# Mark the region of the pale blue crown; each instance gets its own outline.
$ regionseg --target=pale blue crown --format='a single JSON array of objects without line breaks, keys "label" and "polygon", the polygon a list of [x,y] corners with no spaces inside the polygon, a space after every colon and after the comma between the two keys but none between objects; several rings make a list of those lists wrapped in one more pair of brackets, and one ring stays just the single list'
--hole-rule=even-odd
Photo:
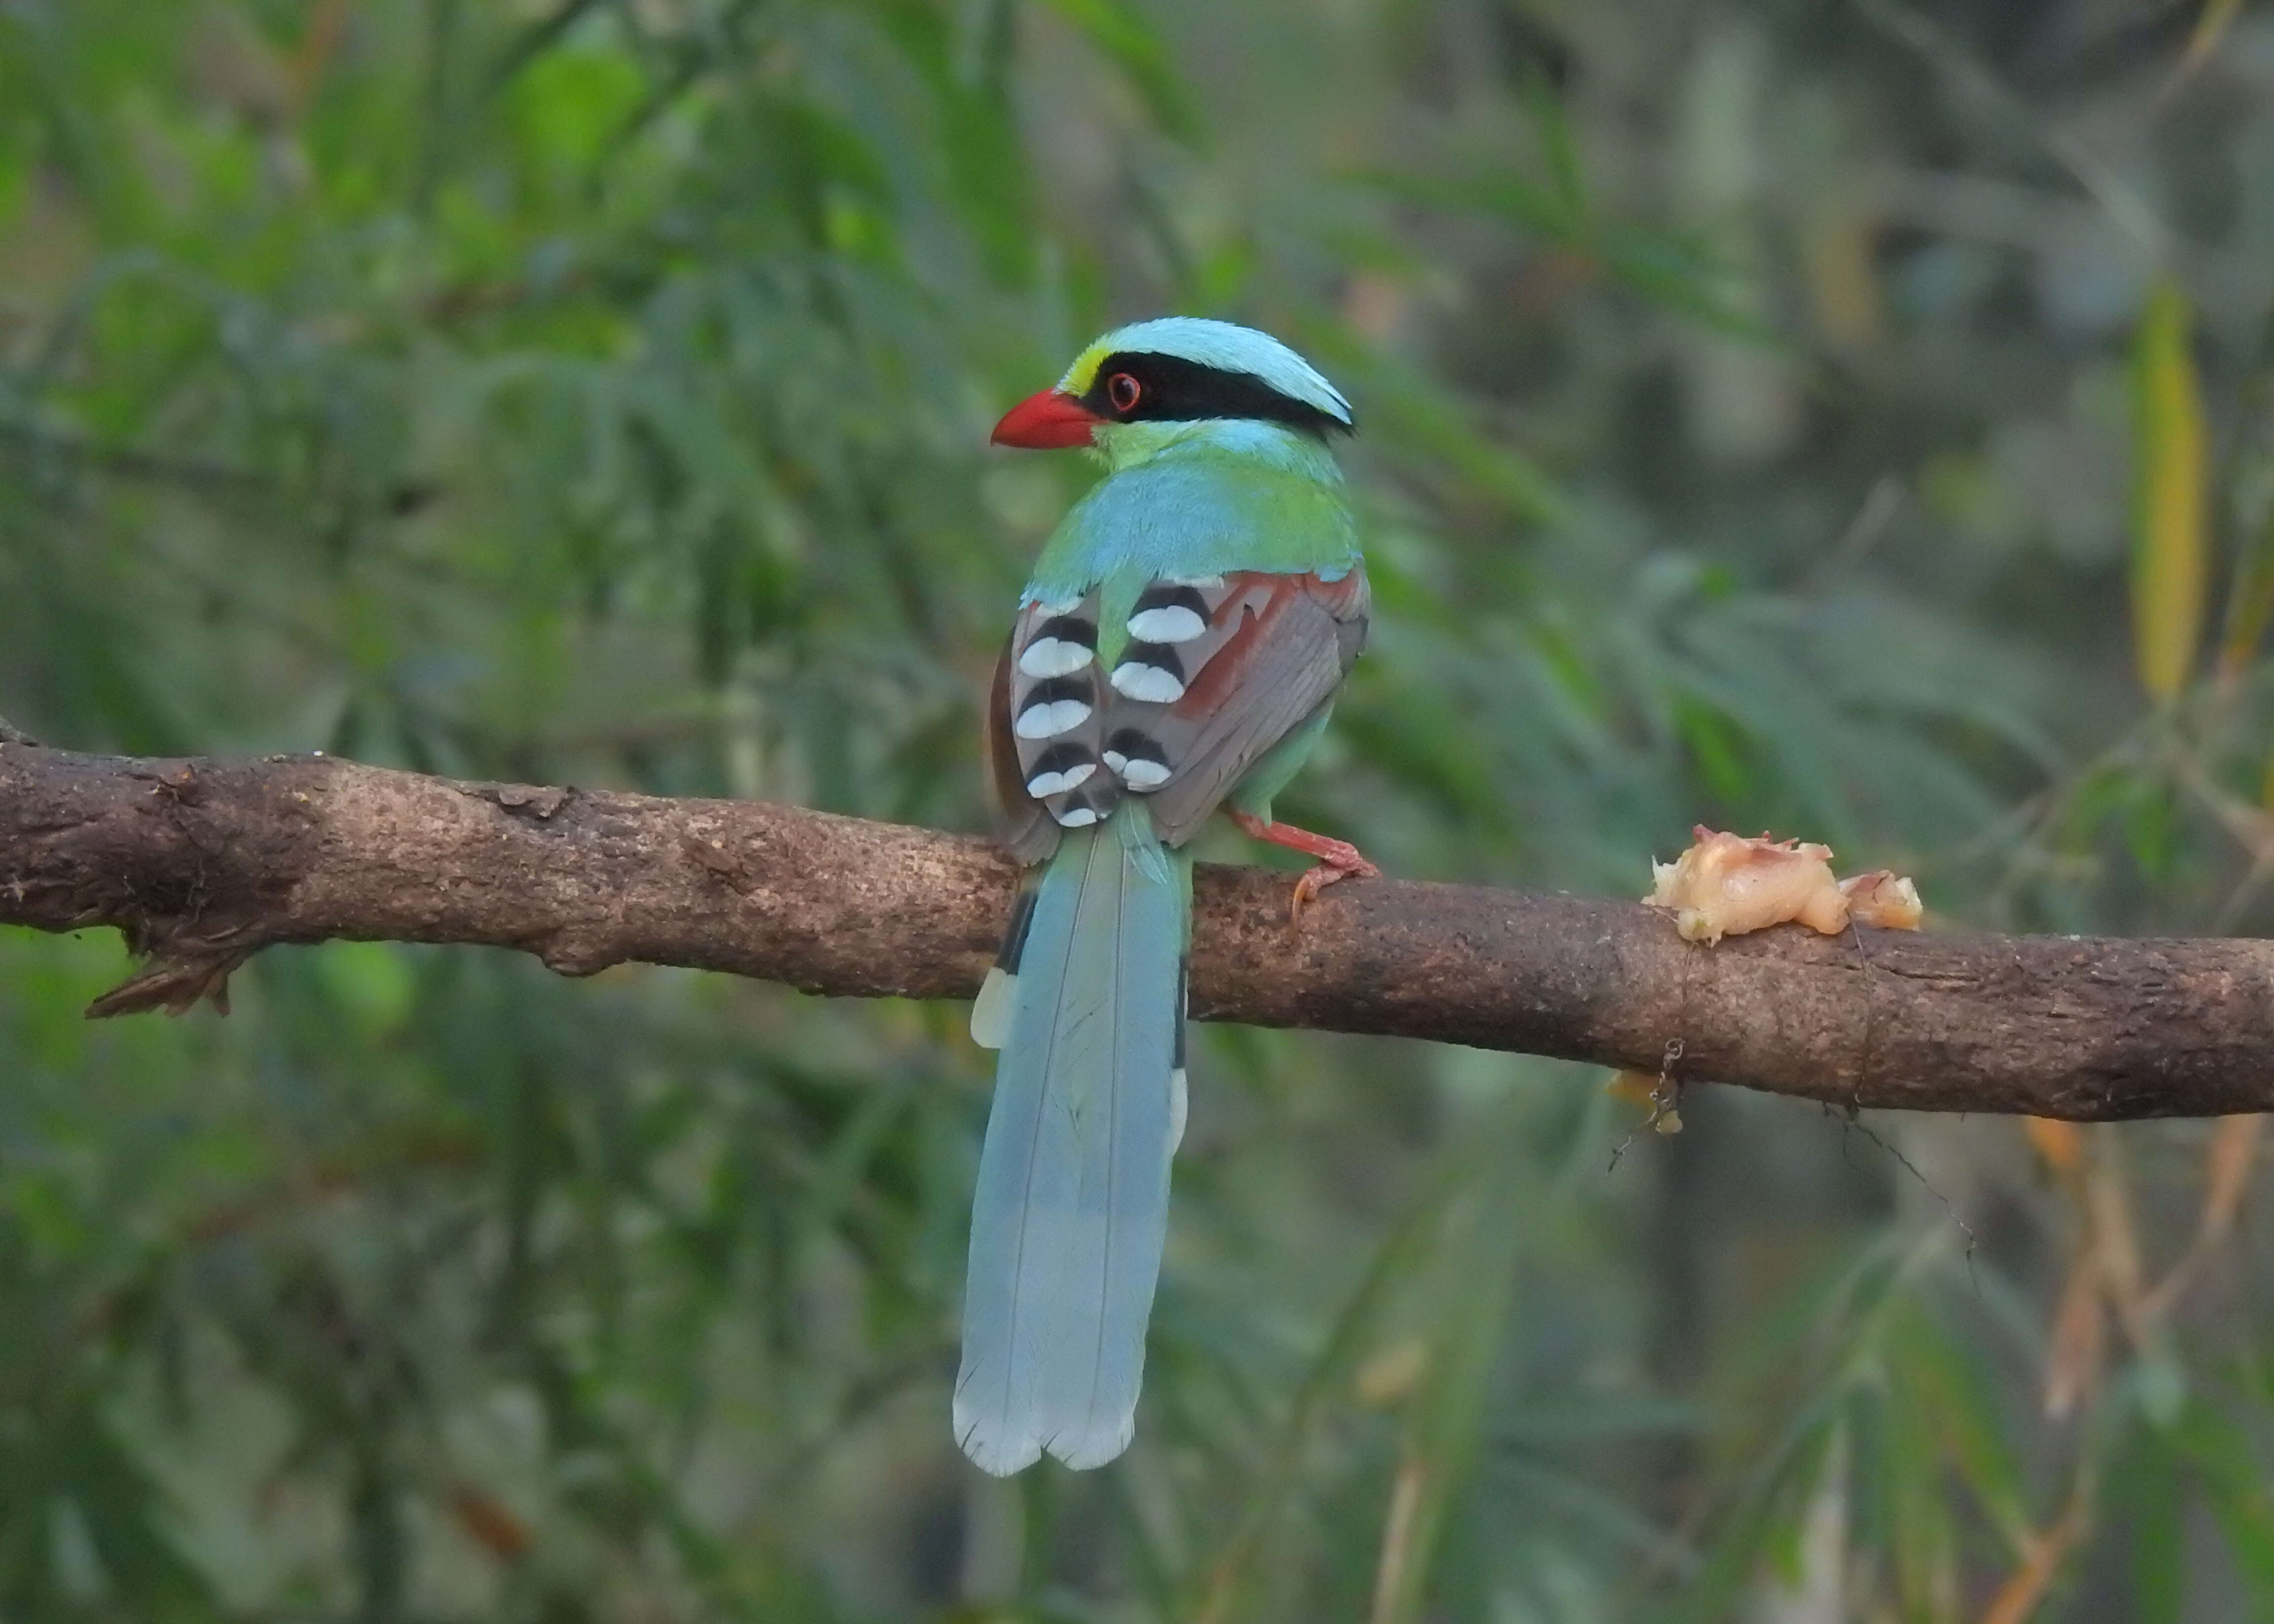
[{"label": "pale blue crown", "polygon": [[1103,335],[1078,357],[1058,385],[1060,391],[1077,395],[1086,394],[1094,383],[1099,364],[1106,356],[1123,351],[1171,356],[1223,371],[1252,374],[1280,395],[1324,412],[1347,426],[1353,422],[1350,402],[1322,374],[1283,342],[1258,330],[1210,319],[1170,316],[1131,324]]}]

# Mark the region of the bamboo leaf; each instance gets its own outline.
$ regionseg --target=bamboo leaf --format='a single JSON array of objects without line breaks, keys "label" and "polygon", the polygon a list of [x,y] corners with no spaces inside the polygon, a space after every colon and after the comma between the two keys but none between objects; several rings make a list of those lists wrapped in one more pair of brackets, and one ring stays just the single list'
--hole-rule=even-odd
[{"label": "bamboo leaf", "polygon": [[2168,278],[2155,285],[2142,314],[2135,345],[2135,528],[2132,586],[2135,663],[2141,684],[2158,701],[2169,701],[2184,688],[2195,665],[2204,615],[2208,560],[2207,510],[2207,440],[2200,385],[2191,349],[2192,312],[2186,294]]}]

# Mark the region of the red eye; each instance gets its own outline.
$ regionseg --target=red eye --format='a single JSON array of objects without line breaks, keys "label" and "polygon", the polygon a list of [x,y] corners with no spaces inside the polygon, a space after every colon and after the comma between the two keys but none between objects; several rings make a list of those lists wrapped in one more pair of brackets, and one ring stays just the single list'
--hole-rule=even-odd
[{"label": "red eye", "polygon": [[1135,410],[1142,395],[1142,387],[1132,374],[1122,372],[1114,374],[1107,382],[1108,398],[1115,410],[1125,414]]}]

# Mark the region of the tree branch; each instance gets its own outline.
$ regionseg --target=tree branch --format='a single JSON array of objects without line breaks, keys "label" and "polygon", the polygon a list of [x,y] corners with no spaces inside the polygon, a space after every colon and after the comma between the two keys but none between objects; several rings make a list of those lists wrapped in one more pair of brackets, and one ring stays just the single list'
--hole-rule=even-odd
[{"label": "tree branch", "polygon": [[[55,932],[113,925],[149,963],[89,1013],[184,1008],[225,989],[227,974],[264,945],[344,938],[482,944],[523,950],[571,976],[634,960],[736,973],[836,996],[969,996],[982,979],[1006,914],[1016,871],[984,841],[761,803],[456,782],[312,756],[242,761],[100,758],[0,741],[0,922]],[[1543,1054],[1654,1072],[1676,1042],[1682,1079],[1736,1082],[1839,1106],[2037,1114],[2086,1120],[2274,1109],[2274,944],[2247,940],[2152,941],[1859,932],[1828,938],[1789,926],[1706,947],[1681,942],[1667,918],[1638,905],[1411,882],[1352,881],[1333,888],[1291,929],[1286,875],[1203,865],[1198,876],[1191,998],[1198,1018],[1403,1036]]]}]

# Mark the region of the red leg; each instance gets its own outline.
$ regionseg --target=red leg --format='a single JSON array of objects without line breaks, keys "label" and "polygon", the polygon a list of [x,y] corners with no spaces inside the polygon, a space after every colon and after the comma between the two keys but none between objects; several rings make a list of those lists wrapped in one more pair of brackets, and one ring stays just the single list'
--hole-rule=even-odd
[{"label": "red leg", "polygon": [[1281,823],[1270,822],[1245,812],[1227,808],[1225,811],[1236,826],[1251,838],[1303,853],[1321,861],[1297,880],[1291,906],[1291,922],[1299,922],[1302,911],[1324,887],[1349,876],[1378,878],[1381,871],[1350,844]]}]

